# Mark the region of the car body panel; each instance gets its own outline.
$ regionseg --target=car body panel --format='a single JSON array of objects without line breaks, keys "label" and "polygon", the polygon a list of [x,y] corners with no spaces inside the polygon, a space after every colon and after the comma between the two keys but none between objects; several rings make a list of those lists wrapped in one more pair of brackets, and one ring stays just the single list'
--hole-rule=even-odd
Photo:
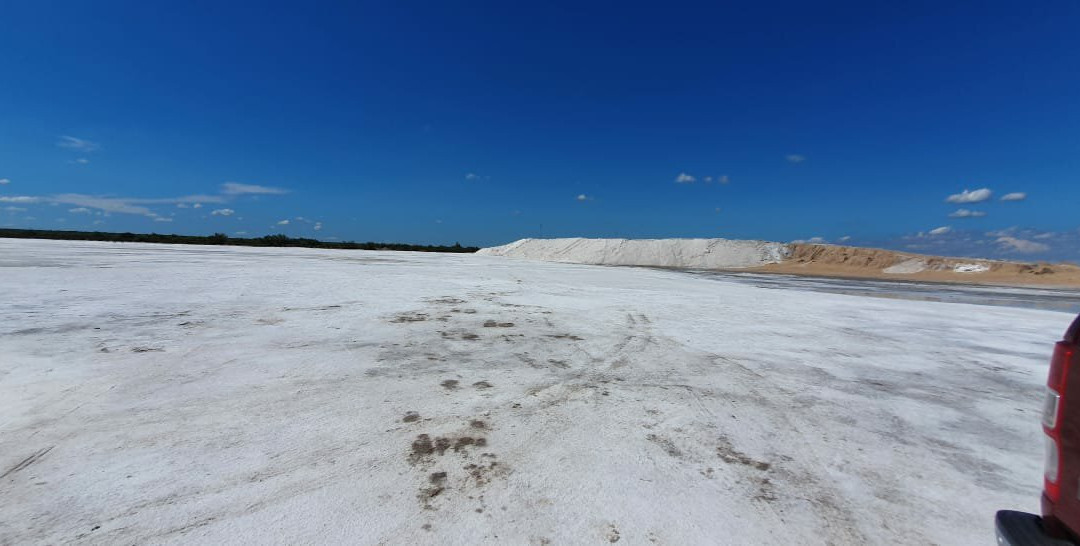
[{"label": "car body panel", "polygon": [[1060,474],[1059,478],[1060,490],[1060,497],[1054,502],[1044,495],[1042,501],[1043,516],[1047,521],[1045,526],[1053,531],[1068,532],[1074,539],[1080,536],[1080,345],[1077,338],[1080,334],[1080,317],[1076,318],[1063,339],[1058,345],[1073,349],[1069,373],[1067,377],[1058,417],[1060,421]]}]

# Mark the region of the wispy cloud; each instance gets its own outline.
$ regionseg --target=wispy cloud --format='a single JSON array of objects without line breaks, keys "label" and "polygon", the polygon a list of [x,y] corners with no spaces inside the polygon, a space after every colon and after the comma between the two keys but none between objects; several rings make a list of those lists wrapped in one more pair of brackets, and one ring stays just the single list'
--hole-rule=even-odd
[{"label": "wispy cloud", "polygon": [[1052,232],[1027,228],[1010,227],[1005,229],[985,231],[954,229],[945,234],[933,235],[923,232],[886,240],[864,241],[872,246],[897,250],[912,251],[934,255],[1013,260],[1020,258],[1027,260],[1067,261],[1080,262],[1080,228]]},{"label": "wispy cloud", "polygon": [[474,173],[469,172],[464,176],[465,180],[470,181],[474,181],[480,179],[480,176]]},{"label": "wispy cloud", "polygon": [[10,179],[4,178],[0,178],[0,185],[7,185],[11,183]]},{"label": "wispy cloud", "polygon": [[193,203],[193,208],[200,208],[200,202],[222,202],[226,200],[223,196],[207,195],[194,195],[166,198],[143,198],[105,197],[81,194],[61,194],[41,198],[41,200],[52,203],[72,205],[100,210],[104,212],[141,215],[153,218],[159,216],[146,205],[159,205],[186,204]]},{"label": "wispy cloud", "polygon": [[1050,246],[1046,244],[1018,238],[1010,236],[1001,236],[995,241],[1002,250],[1026,254],[1040,253],[1050,251]]},{"label": "wispy cloud", "polygon": [[808,159],[804,155],[796,154],[790,154],[784,157],[788,162],[793,163],[800,163]]},{"label": "wispy cloud", "polygon": [[316,222],[313,227],[314,230],[316,231],[320,231],[322,228],[323,227],[321,222]]},{"label": "wispy cloud", "polygon": [[1002,201],[1022,201],[1026,199],[1027,195],[1025,192],[1013,192],[1004,195],[999,199]]},{"label": "wispy cloud", "polygon": [[81,165],[85,165],[90,163],[90,160],[86,158],[78,158],[74,160],[74,163]]},{"label": "wispy cloud", "polygon": [[221,209],[212,210],[211,215],[218,216],[229,216],[233,215],[235,211],[232,209],[226,208]]},{"label": "wispy cloud", "polygon": [[8,206],[4,207],[5,212],[6,211],[13,212],[23,212],[27,210],[26,208],[22,207],[11,206]]},{"label": "wispy cloud", "polygon": [[[179,208],[187,208],[200,209],[204,203],[225,203],[244,195],[277,194],[288,193],[286,189],[255,185],[234,183],[223,183],[220,194],[198,194],[159,198],[121,197],[92,195],[72,193],[43,196],[0,196],[0,202],[29,203],[45,203],[71,205],[80,208],[94,209],[108,213],[115,213],[139,215],[155,218],[161,216],[149,207],[156,205],[173,205]],[[212,215],[231,215],[231,209],[222,208]],[[229,210],[229,214],[219,212]]]},{"label": "wispy cloud", "polygon": [[158,222],[171,222],[174,220],[173,219],[169,217],[164,217],[158,216],[153,218],[153,221]]},{"label": "wispy cloud", "polygon": [[156,213],[132,200],[120,198],[101,197],[79,194],[62,194],[45,198],[49,202],[61,204],[73,205],[84,208],[91,208],[111,213],[116,213],[140,215],[151,217],[157,217]]},{"label": "wispy cloud", "polygon": [[689,174],[684,172],[680,172],[675,179],[675,182],[681,184],[690,184],[695,182],[696,178]]},{"label": "wispy cloud", "polygon": [[929,230],[929,235],[943,235],[949,233],[953,229],[948,226],[943,226]]},{"label": "wispy cloud", "polygon": [[589,201],[593,199],[591,196],[587,196],[586,194],[578,194],[575,199],[579,202]]},{"label": "wispy cloud", "polygon": [[257,195],[284,194],[288,193],[288,190],[281,188],[233,182],[225,182],[221,188],[221,193],[225,195]]},{"label": "wispy cloud", "polygon": [[721,184],[727,184],[731,181],[728,175],[723,175],[718,177],[717,176],[717,181]]},{"label": "wispy cloud", "polygon": [[59,137],[57,144],[58,147],[80,151],[89,153],[100,149],[100,145],[95,142],[71,136],[66,135]]},{"label": "wispy cloud", "polygon": [[277,222],[277,225],[288,225],[290,224],[290,220],[288,219],[284,219],[282,220]]},{"label": "wispy cloud", "polygon": [[78,208],[73,208],[68,211],[70,213],[83,214],[87,214],[91,213],[91,210],[85,207],[76,207]]},{"label": "wispy cloud", "polygon": [[972,210],[966,209],[961,208],[954,212],[947,215],[952,218],[968,218],[981,217],[986,216],[987,213],[983,211]]},{"label": "wispy cloud", "polygon": [[975,190],[964,190],[960,193],[951,195],[946,198],[946,202],[955,203],[976,203],[988,200],[992,196],[992,191],[988,187]]}]

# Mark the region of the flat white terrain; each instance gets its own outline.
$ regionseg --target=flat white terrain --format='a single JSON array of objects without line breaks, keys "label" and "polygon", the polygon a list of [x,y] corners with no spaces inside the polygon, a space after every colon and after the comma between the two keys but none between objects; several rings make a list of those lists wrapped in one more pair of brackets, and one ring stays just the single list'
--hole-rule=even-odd
[{"label": "flat white terrain", "polygon": [[532,262],[490,256],[0,240],[0,544],[79,543],[642,544],[993,544],[993,511],[1004,508],[1037,511],[1043,458],[1039,415],[1049,351],[1073,316],[1060,312],[887,299],[758,287],[666,271]]}]

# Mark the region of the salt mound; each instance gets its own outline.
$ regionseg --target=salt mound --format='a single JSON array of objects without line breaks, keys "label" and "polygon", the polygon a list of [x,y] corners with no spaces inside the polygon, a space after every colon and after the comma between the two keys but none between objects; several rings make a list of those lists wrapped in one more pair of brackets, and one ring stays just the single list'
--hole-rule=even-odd
[{"label": "salt mound", "polygon": [[884,269],[883,272],[889,274],[909,274],[922,272],[927,269],[927,264],[923,259],[912,258],[899,263]]},{"label": "salt mound", "polygon": [[989,271],[990,267],[984,264],[970,263],[965,263],[963,264],[956,264],[953,271],[957,273],[981,273]]},{"label": "salt mound", "polygon": [[615,239],[564,238],[560,239],[523,239],[503,246],[481,249],[476,253],[482,255],[503,256],[555,262],[606,265],[650,266],[711,269],[752,267],[781,262],[787,258],[789,253],[788,246],[780,243],[748,240],[704,239],[643,239],[639,240]]}]

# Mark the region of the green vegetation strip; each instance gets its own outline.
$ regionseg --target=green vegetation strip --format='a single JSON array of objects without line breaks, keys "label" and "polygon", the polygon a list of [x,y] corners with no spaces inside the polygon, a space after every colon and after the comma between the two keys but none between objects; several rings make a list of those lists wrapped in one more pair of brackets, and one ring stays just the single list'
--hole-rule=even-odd
[{"label": "green vegetation strip", "polygon": [[477,252],[478,247],[465,247],[456,242],[453,246],[439,245],[418,245],[398,243],[358,242],[329,242],[306,238],[292,238],[282,234],[268,235],[256,238],[241,238],[229,237],[221,233],[208,236],[201,236],[152,233],[148,234],[47,230],[9,229],[0,229],[0,238],[73,240],[181,244],[222,245],[264,247],[296,247],[357,250],[380,250],[467,253]]}]

